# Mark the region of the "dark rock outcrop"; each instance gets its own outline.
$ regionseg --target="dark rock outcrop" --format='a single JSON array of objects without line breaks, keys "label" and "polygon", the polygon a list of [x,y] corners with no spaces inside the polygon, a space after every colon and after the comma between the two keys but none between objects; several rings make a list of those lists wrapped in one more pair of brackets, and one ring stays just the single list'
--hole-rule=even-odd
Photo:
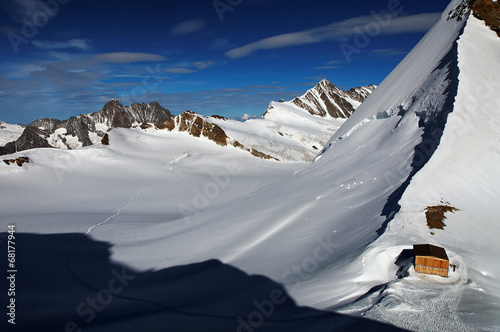
[{"label": "dark rock outcrop", "polygon": [[23,132],[23,133],[14,143],[15,148],[15,152],[21,151],[34,148],[45,147],[51,147],[49,143],[48,143],[46,139],[49,135],[50,130],[41,129],[37,127],[30,126],[28,125]]},{"label": "dark rock outcrop", "polygon": [[454,8],[448,13],[448,20],[456,19],[457,21],[461,21],[468,16],[473,5],[475,1],[476,0],[464,0]]},{"label": "dark rock outcrop", "polygon": [[101,142],[104,145],[109,145],[109,135],[106,133],[102,139]]},{"label": "dark rock outcrop", "polygon": [[112,100],[106,104],[101,111],[89,114],[88,117],[92,119],[94,123],[102,123],[112,128],[130,128],[135,123],[157,123],[165,121],[173,115],[166,109],[156,102],[152,102],[148,104],[144,103],[141,104],[135,103],[129,106],[124,106],[117,100]]},{"label": "dark rock outcrop", "polygon": [[475,17],[479,19],[484,21],[486,25],[496,32],[500,38],[500,3],[497,1],[495,2],[491,0],[476,0],[472,7],[472,12]]},{"label": "dark rock outcrop", "polygon": [[176,128],[181,132],[186,132],[195,137],[203,136],[222,146],[227,146],[228,137],[221,127],[211,122],[209,122],[207,117],[201,116],[191,111],[187,111],[173,118],[170,118],[156,125],[156,129],[165,129],[171,131]]},{"label": "dark rock outcrop", "polygon": [[8,165],[13,164],[17,164],[17,166],[22,167],[23,164],[26,163],[30,163],[30,159],[29,158],[24,156],[25,157],[20,157],[12,159],[4,159],[3,162]]}]

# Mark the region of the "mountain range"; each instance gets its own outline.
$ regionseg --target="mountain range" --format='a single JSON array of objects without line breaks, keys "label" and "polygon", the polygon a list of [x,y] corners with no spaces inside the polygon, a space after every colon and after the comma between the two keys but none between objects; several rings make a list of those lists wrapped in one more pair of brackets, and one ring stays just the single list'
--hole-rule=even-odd
[{"label": "mountain range", "polygon": [[[220,145],[231,145],[249,151],[252,155],[268,159],[283,160],[301,160],[310,161],[333,133],[375,89],[374,85],[354,88],[348,91],[343,91],[327,80],[323,80],[303,95],[289,102],[271,103],[262,119],[247,121],[243,127],[238,121],[228,119],[215,115],[210,117],[202,116],[190,111],[175,116],[156,102],[124,106],[117,100],[110,100],[101,111],[72,117],[63,121],[55,119],[38,119],[23,127],[18,126],[16,132],[21,134],[17,137],[4,126],[4,132],[0,127],[0,136],[9,138],[3,138],[4,146],[0,148],[0,156],[29,149],[50,147],[66,149],[74,149],[100,143],[109,144],[107,132],[114,128],[123,128],[140,127],[145,130],[150,129],[186,132],[195,137],[202,136]],[[260,137],[249,137],[248,132],[260,132]],[[271,145],[268,140],[278,143]]]}]

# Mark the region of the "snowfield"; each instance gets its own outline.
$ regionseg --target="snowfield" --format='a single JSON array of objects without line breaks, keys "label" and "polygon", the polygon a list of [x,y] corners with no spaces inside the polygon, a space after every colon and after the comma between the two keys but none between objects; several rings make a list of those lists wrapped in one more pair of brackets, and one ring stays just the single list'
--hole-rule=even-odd
[{"label": "snowfield", "polygon": [[[150,129],[113,129],[109,134],[110,146],[98,145],[75,150],[33,149],[11,156],[28,156],[31,162],[24,167],[0,164],[2,230],[16,223],[19,269],[26,274],[18,276],[19,330],[56,331],[138,331],[147,326],[149,331],[345,331],[498,331],[500,327],[500,269],[497,256],[500,251],[498,213],[500,190],[500,98],[495,94],[500,84],[500,38],[475,17],[448,20],[448,12],[462,2],[454,0],[432,30],[326,143],[312,163],[261,160],[237,148],[221,147],[204,138],[193,138],[187,134]],[[413,270],[410,249],[421,242],[444,246],[455,268],[448,279],[418,274]],[[299,126],[307,121],[307,115],[286,104],[278,103],[266,119],[246,121],[266,121],[273,132],[284,126],[307,141],[308,133]],[[446,215],[444,230],[428,229],[424,208],[443,202],[460,210]],[[252,134],[232,125],[234,137]],[[260,134],[254,144],[266,145]]]},{"label": "snowfield", "polygon": [[24,129],[22,126],[18,125],[14,125],[3,122],[0,121],[0,146],[3,146],[8,143],[17,140],[21,135]]}]

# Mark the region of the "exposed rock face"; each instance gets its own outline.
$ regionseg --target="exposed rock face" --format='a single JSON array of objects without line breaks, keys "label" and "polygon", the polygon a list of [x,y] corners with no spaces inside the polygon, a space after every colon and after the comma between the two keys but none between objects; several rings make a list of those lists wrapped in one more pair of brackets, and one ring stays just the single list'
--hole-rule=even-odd
[{"label": "exposed rock face", "polygon": [[89,114],[88,117],[92,119],[94,123],[101,123],[111,128],[130,128],[133,124],[152,123],[157,123],[162,122],[173,116],[171,113],[156,102],[152,102],[148,104],[141,104],[135,103],[129,106],[124,106],[117,100],[112,100],[106,104],[101,111]]},{"label": "exposed rock face", "polygon": [[376,88],[374,85],[370,85],[363,87],[352,88],[348,91],[341,90],[326,79],[324,79],[313,88],[306,92],[303,96],[295,98],[292,103],[297,106],[308,111],[310,114],[325,117],[329,116],[333,118],[348,118],[355,110]]},{"label": "exposed rock face", "polygon": [[19,158],[11,159],[4,159],[3,162],[8,165],[13,164],[17,164],[17,166],[22,167],[23,164],[25,163],[29,163],[30,161],[31,160],[27,157],[17,157]]},{"label": "exposed rock face", "polygon": [[222,146],[227,146],[228,141],[228,137],[222,128],[215,124],[210,122],[208,117],[201,116],[191,111],[187,111],[175,117],[167,119],[167,120],[156,125],[156,129],[165,129],[171,131],[175,129],[181,132],[187,132],[194,137],[198,137],[202,136],[207,138]]},{"label": "exposed rock face", "polygon": [[13,153],[33,148],[56,147],[68,149],[72,149],[84,146],[88,146],[99,142],[104,138],[106,131],[112,128],[129,128],[136,124],[151,123],[157,123],[165,121],[172,117],[171,113],[156,102],[145,104],[133,104],[129,106],[123,106],[118,100],[112,100],[105,105],[101,111],[88,114],[84,114],[62,121],[55,119],[38,119],[27,125],[22,134],[15,142],[11,142],[0,148],[0,155]]},{"label": "exposed rock face", "polygon": [[104,145],[109,145],[109,137],[107,133],[106,133],[102,139],[101,142]]},{"label": "exposed rock face", "polygon": [[202,116],[190,111],[186,111],[186,112],[157,124],[156,123],[156,128],[160,130],[166,130],[171,131],[176,130],[180,132],[186,132],[195,137],[205,137],[221,146],[226,146],[231,145],[233,146],[249,152],[253,155],[260,158],[279,160],[273,157],[252,148],[247,147],[235,140],[228,137],[225,131],[218,125],[212,122],[211,119],[217,119],[225,121],[228,119],[218,116],[214,116],[208,117]]},{"label": "exposed rock face", "polygon": [[475,1],[476,0],[463,0],[463,1],[450,11],[448,15],[448,20],[456,19],[457,21],[461,21],[468,16],[473,5]]},{"label": "exposed rock face", "polygon": [[472,7],[473,15],[477,18],[484,21],[492,30],[496,32],[500,38],[500,4],[498,1],[486,0],[476,0]]},{"label": "exposed rock face", "polygon": [[[252,148],[249,149],[241,148],[248,151],[253,155],[260,158],[265,159],[267,159],[279,161],[278,159],[261,152]],[[238,145],[234,145],[237,147],[238,147]]]}]

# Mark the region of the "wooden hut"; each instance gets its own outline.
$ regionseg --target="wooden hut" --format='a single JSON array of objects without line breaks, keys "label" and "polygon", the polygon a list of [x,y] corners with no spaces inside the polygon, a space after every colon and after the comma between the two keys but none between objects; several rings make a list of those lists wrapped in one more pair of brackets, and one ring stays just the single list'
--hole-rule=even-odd
[{"label": "wooden hut", "polygon": [[449,261],[448,257],[444,248],[443,248],[428,244],[424,244],[420,245],[413,245],[414,257],[414,263],[415,271],[422,273],[437,275],[445,277],[448,277]]}]

